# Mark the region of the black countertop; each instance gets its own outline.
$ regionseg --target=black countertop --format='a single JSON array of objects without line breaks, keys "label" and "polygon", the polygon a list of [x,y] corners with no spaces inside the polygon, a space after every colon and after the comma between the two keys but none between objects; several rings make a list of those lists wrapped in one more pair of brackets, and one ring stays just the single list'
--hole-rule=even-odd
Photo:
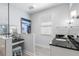
[{"label": "black countertop", "polygon": [[13,43],[25,40],[23,39],[13,39],[12,42]]},{"label": "black countertop", "polygon": [[79,49],[77,49],[66,47],[57,45],[51,44],[48,45],[53,46],[64,48],[72,50],[79,51]]}]

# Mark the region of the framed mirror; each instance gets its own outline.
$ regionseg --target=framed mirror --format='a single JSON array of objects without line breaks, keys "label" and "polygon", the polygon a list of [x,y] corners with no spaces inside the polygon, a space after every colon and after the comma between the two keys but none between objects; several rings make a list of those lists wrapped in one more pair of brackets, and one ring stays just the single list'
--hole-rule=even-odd
[{"label": "framed mirror", "polygon": [[25,19],[26,18],[21,18],[21,33],[27,33],[27,34],[31,33],[31,20]]}]

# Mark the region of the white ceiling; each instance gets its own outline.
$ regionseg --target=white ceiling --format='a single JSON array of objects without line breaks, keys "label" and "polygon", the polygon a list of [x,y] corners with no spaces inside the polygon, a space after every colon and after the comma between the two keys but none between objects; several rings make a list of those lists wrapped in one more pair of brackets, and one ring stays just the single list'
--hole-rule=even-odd
[{"label": "white ceiling", "polygon": [[31,14],[36,13],[34,12],[38,12],[44,9],[49,8],[53,6],[59,5],[61,3],[11,3],[12,6],[16,6],[15,7],[20,9]]}]

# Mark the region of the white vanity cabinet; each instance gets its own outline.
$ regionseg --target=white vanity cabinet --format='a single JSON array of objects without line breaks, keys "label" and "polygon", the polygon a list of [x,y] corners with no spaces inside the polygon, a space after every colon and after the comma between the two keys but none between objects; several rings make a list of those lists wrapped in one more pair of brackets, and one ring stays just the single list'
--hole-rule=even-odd
[{"label": "white vanity cabinet", "polygon": [[24,40],[18,41],[13,43],[12,40],[12,38],[0,38],[0,56],[13,56],[13,50],[15,47],[19,47],[17,45],[21,46],[22,48],[22,52],[24,52]]},{"label": "white vanity cabinet", "polygon": [[50,55],[53,56],[79,56],[79,51],[69,49],[60,47],[54,46],[50,46]]},{"label": "white vanity cabinet", "polygon": [[6,55],[6,51],[5,40],[4,40],[0,38],[0,56],[5,56]]},{"label": "white vanity cabinet", "polygon": [[12,38],[8,38],[6,41],[6,56],[12,56]]},{"label": "white vanity cabinet", "polygon": [[11,44],[12,40],[11,38],[0,38],[0,56],[7,56],[5,55],[10,56],[12,55],[12,42]]}]

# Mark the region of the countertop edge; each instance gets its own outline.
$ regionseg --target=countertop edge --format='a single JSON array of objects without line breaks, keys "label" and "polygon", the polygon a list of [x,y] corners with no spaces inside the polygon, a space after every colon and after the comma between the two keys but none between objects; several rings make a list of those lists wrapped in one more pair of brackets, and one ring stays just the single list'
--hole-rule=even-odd
[{"label": "countertop edge", "polygon": [[55,45],[53,44],[49,44],[50,46],[54,46],[64,48],[72,50],[79,51],[79,49],[75,49],[66,47]]}]

